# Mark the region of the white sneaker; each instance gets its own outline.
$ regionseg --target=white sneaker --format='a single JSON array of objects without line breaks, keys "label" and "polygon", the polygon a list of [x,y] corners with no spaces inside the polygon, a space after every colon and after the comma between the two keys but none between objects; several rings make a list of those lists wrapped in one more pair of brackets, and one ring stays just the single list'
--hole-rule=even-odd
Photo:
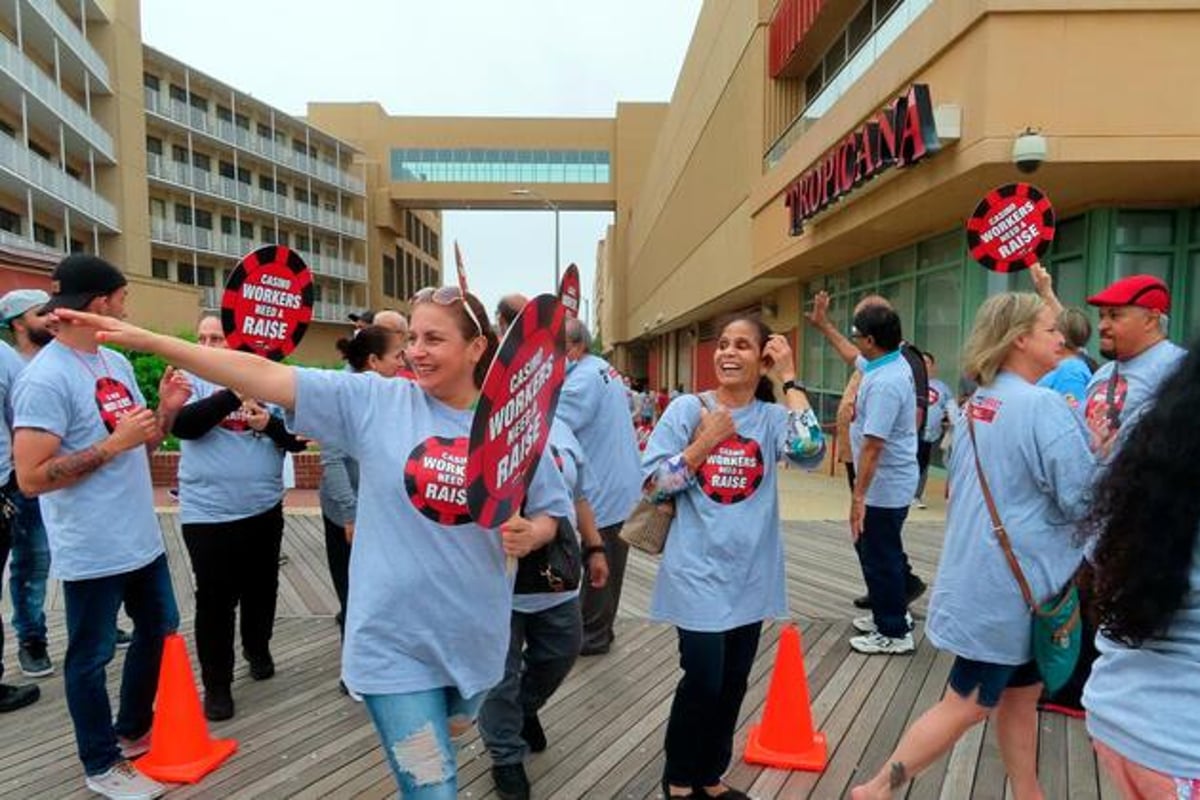
[{"label": "white sneaker", "polygon": [[118,746],[123,758],[130,760],[135,759],[149,752],[151,740],[151,732],[147,731],[144,735],[136,739],[130,739],[120,736],[117,737],[118,741]]},{"label": "white sneaker", "polygon": [[[866,634],[874,633],[877,630],[872,613],[864,616],[857,617],[852,620],[853,627],[860,632]],[[911,613],[905,612],[906,623],[910,632],[914,626],[914,621]]]},{"label": "white sneaker", "polygon": [[85,784],[88,789],[112,800],[152,800],[162,795],[165,790],[164,786],[137,771],[129,761],[123,760],[113,765],[107,772],[96,776],[87,776]]},{"label": "white sneaker", "polygon": [[915,506],[917,509],[924,510],[928,508],[927,504],[921,499],[917,499],[915,502]]},{"label": "white sneaker", "polygon": [[888,655],[909,654],[916,650],[911,632],[900,638],[887,637],[876,631],[862,636],[852,637],[849,641],[850,646],[858,652],[866,654],[884,654]]}]

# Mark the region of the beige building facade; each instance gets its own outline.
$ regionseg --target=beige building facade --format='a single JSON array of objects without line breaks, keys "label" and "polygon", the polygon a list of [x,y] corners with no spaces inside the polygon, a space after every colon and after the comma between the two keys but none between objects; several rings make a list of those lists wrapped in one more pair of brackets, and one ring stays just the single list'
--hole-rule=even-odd
[{"label": "beige building facade", "polygon": [[[1184,77],[1191,47],[1200,31],[1200,4],[1193,2],[1122,3],[1076,0],[765,0],[741,3],[706,2],[630,219],[618,218],[613,235],[625,248],[602,247],[598,285],[602,332],[623,368],[657,386],[703,387],[710,380],[716,320],[727,311],[753,309],[796,342],[804,374],[828,416],[846,378],[845,368],[817,336],[804,337],[803,306],[820,288],[831,291],[839,325],[858,297],[872,291],[889,296],[900,312],[908,339],[934,352],[952,384],[959,350],[978,303],[991,291],[1029,287],[1026,276],[988,273],[969,258],[963,224],[980,198],[996,185],[1027,179],[1047,193],[1058,215],[1057,236],[1045,259],[1067,304],[1076,304],[1118,276],[1146,271],[1167,279],[1173,290],[1172,336],[1181,340],[1200,330],[1200,86]],[[839,147],[915,87],[928,94],[934,145],[922,160],[888,167],[842,194],[824,165],[837,163]],[[1045,160],[1033,174],[1020,173],[1011,161],[1014,139],[1029,128],[1046,138]],[[789,201],[799,202],[814,180],[829,179],[829,199],[797,228]]]}]

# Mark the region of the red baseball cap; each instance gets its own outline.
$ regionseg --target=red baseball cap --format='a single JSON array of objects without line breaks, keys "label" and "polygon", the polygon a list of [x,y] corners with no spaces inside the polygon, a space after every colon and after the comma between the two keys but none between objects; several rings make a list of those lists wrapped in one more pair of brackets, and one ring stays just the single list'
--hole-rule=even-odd
[{"label": "red baseball cap", "polygon": [[1088,298],[1087,303],[1094,306],[1112,307],[1119,306],[1135,306],[1165,313],[1169,313],[1171,301],[1169,289],[1160,278],[1150,275],[1133,275],[1117,280],[1099,293]]}]

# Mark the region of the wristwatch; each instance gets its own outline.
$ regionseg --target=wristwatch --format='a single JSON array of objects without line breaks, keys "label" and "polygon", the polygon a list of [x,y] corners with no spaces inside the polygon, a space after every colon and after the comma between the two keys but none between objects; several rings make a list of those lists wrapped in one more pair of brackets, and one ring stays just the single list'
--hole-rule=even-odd
[{"label": "wristwatch", "polygon": [[783,382],[782,387],[785,394],[791,390],[797,390],[806,394],[807,388],[803,383],[795,379],[794,379]]}]

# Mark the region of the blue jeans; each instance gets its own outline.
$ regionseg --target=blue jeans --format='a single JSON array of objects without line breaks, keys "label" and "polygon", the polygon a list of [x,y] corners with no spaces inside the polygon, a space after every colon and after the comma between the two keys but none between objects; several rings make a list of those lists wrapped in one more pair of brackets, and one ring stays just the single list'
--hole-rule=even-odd
[{"label": "blue jeans", "polygon": [[402,797],[414,800],[455,800],[457,796],[457,774],[456,755],[449,733],[449,722],[468,723],[474,718],[485,695],[484,691],[465,699],[453,686],[424,691],[381,695],[364,695],[364,702],[377,731]]},{"label": "blue jeans", "polygon": [[19,643],[45,642],[47,634],[44,606],[50,562],[49,545],[37,498],[26,497],[14,488],[6,494],[15,507],[16,514],[12,521],[11,537],[10,590],[13,607],[12,624]]},{"label": "blue jeans", "polygon": [[[68,639],[64,670],[67,705],[73,722],[78,753],[88,775],[100,775],[121,759],[116,736],[137,739],[151,729],[164,637],[178,628],[179,618],[165,553],[141,569],[100,578],[63,582]],[[122,603],[134,624],[133,639],[126,655],[120,690],[120,705],[114,726],[106,684],[106,667],[115,654],[117,615]]]},{"label": "blue jeans", "polygon": [[907,606],[906,583],[908,567],[901,539],[901,532],[909,507],[885,508],[868,505],[865,510],[865,519],[863,531],[855,546],[872,605],[874,620],[879,633],[892,638],[903,638],[909,631],[906,619]]}]

